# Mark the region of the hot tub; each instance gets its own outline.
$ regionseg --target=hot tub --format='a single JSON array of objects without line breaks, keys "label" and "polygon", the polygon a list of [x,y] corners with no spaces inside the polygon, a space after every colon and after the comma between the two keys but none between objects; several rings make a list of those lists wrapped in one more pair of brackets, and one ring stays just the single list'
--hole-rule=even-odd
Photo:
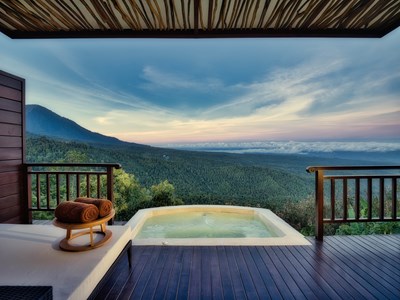
[{"label": "hot tub", "polygon": [[132,228],[132,239],[133,245],[256,245],[310,245],[306,238],[288,224],[268,209],[235,206],[213,205],[185,205],[183,206],[176,206],[153,208],[139,210],[127,224]]}]

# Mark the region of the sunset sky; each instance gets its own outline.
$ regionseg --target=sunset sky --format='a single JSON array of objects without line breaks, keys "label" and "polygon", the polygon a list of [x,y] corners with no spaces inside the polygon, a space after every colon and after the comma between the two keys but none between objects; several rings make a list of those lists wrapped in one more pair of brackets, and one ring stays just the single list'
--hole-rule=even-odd
[{"label": "sunset sky", "polygon": [[26,104],[40,104],[90,130],[117,137],[123,140],[154,145],[171,143],[249,141],[286,141],[355,140],[400,141],[400,28],[381,39],[192,39],[178,40],[170,39],[12,40],[0,33],[0,69],[25,78],[27,91]]}]

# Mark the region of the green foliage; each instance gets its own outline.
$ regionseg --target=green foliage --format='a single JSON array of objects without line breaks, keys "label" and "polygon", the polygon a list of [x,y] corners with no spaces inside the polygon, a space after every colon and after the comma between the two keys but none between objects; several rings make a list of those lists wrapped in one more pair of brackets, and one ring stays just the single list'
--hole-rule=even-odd
[{"label": "green foliage", "polygon": [[35,220],[53,220],[54,218],[54,213],[50,212],[40,211],[35,211],[37,212],[32,212],[32,218]]},{"label": "green foliage", "polygon": [[400,226],[399,222],[367,222],[365,223],[353,223],[340,225],[336,232],[337,235],[352,235],[381,234],[387,234],[400,233]]},{"label": "green foliage", "polygon": [[306,235],[313,235],[315,232],[315,222],[316,218],[315,213],[315,200],[312,196],[302,200],[296,201],[286,201],[281,207],[277,209],[276,213],[292,226],[303,234]]},{"label": "green foliage", "polygon": [[68,163],[84,163],[88,161],[88,155],[85,153],[81,151],[74,149],[70,150],[68,150],[65,154],[64,158],[57,162]]},{"label": "green foliage", "polygon": [[[114,204],[116,211],[116,220],[129,220],[134,214],[139,209],[146,205],[143,204],[149,202],[151,198],[149,191],[140,185],[139,181],[135,177],[134,175],[126,173],[124,170],[120,169],[114,171]],[[105,182],[101,185],[105,187]]]},{"label": "green foliage", "polygon": [[[122,169],[114,170],[114,204],[116,211],[116,220],[129,220],[139,209],[158,206],[177,205],[183,204],[182,200],[176,196],[175,190],[174,186],[165,180],[156,185],[153,185],[150,189],[142,186],[135,176],[126,172]],[[64,163],[83,163],[92,162],[84,147],[75,148],[61,147],[58,158],[53,162]],[[41,189],[40,201],[41,207],[45,207],[47,202],[45,182],[42,179],[40,183]],[[47,219],[49,220],[54,218],[54,213],[50,212],[34,212],[33,219]],[[58,143],[53,141],[41,138],[38,141],[37,146],[41,148],[48,144],[51,148]],[[66,200],[66,185],[64,177],[60,181],[60,194],[64,196],[63,200]],[[50,190],[50,203],[52,207],[55,207],[56,192],[55,188]],[[103,175],[101,178],[101,194],[106,196],[106,179]],[[73,199],[76,195],[76,186],[70,185],[70,198]],[[81,180],[80,187],[81,194],[86,194],[86,182]],[[56,187],[56,176],[50,176],[50,187]],[[37,198],[33,193],[32,200],[33,205],[36,206]],[[92,186],[96,185],[94,176],[90,180]],[[35,176],[32,183],[34,187],[37,184]],[[71,175],[71,182],[76,182],[75,177]],[[73,143],[64,143],[64,145],[76,145]],[[30,147],[31,151],[37,149],[34,147]]]},{"label": "green foliage", "polygon": [[278,207],[290,199],[304,199],[313,192],[313,176],[306,174],[305,167],[312,162],[287,155],[240,155],[236,154],[183,151],[142,146],[118,146],[94,145],[37,137],[29,137],[27,141],[27,161],[36,162],[58,162],[61,158],[66,159],[77,158],[79,162],[95,163],[110,162],[116,162],[121,163],[127,173],[134,174],[136,179],[147,189],[165,180],[174,185],[177,197],[182,199],[187,204],[228,204],[268,207]]},{"label": "green foliage", "polygon": [[176,196],[174,186],[171,184],[166,180],[156,185],[151,186],[152,202],[153,206],[157,207],[162,206],[182,205],[183,201]]},{"label": "green foliage", "polygon": [[[400,222],[366,222],[364,223],[355,223],[343,224],[338,227],[335,233],[338,235],[355,235],[378,234],[385,234],[400,233]],[[369,210],[367,201],[364,199],[360,199],[360,218],[368,218],[368,210]],[[374,197],[372,200],[371,216],[378,216],[380,202],[378,198]],[[384,211],[387,212],[391,211],[392,199],[391,193],[387,192],[384,198]],[[348,213],[350,218],[355,218],[355,211],[353,205],[349,205]],[[349,199],[351,204],[353,201],[353,199]]]},{"label": "green foliage", "polygon": [[[305,167],[316,162],[294,156],[276,155],[243,155],[186,151],[181,151],[136,145],[119,146],[93,145],[33,136],[27,138],[27,162],[55,162],[88,163],[120,162],[125,168],[114,172],[114,193],[117,220],[129,220],[139,209],[158,206],[188,204],[221,204],[259,207],[271,209],[291,225],[306,235],[314,235],[315,217],[314,199],[312,195],[314,186],[314,177],[305,173]],[[325,225],[324,229],[326,234],[359,234],[400,232],[399,223],[355,223],[343,225]],[[367,202],[361,198],[360,211],[361,217],[365,217],[368,212]],[[354,217],[354,199],[349,199],[348,217]],[[36,212],[35,218],[52,218],[52,214]],[[378,209],[378,201],[373,201],[372,215],[376,216]],[[390,205],[391,195],[385,195],[385,212]],[[342,203],[337,200],[335,209],[340,214],[343,210]],[[47,200],[44,194],[40,197],[41,205],[45,206]],[[106,195],[105,186],[105,178],[102,178],[102,195]],[[50,186],[55,187],[55,177],[50,176]],[[71,199],[77,193],[73,186],[70,190]],[[86,186],[81,181],[81,192],[86,194]],[[46,189],[44,182],[40,182],[42,194]],[[60,193],[66,197],[66,189],[62,186]],[[52,190],[51,202],[54,206],[54,190]],[[36,196],[32,195],[32,201],[36,204]],[[71,183],[76,180],[72,176]],[[61,184],[66,184],[61,178]]]}]

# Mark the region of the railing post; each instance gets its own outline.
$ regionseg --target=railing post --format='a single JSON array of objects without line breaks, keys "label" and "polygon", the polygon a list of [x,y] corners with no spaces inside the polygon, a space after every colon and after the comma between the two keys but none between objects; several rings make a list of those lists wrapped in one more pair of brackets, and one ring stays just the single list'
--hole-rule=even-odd
[{"label": "railing post", "polygon": [[[114,194],[113,181],[114,183],[113,174],[113,168],[115,168],[111,166],[107,166],[107,199],[114,203]],[[114,221],[114,218],[112,218],[108,223],[109,225],[113,225]]]},{"label": "railing post", "polygon": [[316,170],[315,173],[315,183],[316,211],[316,239],[320,241],[324,240],[323,239],[324,231],[323,220],[324,198],[324,171],[322,170]]},{"label": "railing post", "polygon": [[26,203],[24,204],[24,208],[25,214],[23,218],[24,218],[24,223],[31,224],[32,224],[32,211],[30,210],[32,206],[32,181],[30,171],[31,173],[32,168],[24,165],[23,167],[24,169],[24,174],[26,179],[25,181],[25,185],[24,189],[25,191]]}]

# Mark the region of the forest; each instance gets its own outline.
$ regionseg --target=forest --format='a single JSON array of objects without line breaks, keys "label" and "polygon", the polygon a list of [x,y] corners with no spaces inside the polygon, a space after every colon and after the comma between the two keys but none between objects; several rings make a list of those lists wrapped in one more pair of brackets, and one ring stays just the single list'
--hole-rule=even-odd
[{"label": "forest", "polygon": [[[315,216],[314,199],[314,176],[306,173],[305,168],[309,165],[320,163],[317,158],[303,157],[299,155],[261,154],[246,154],[214,153],[166,149],[135,144],[118,145],[92,144],[56,139],[42,136],[28,135],[27,142],[27,162],[112,163],[121,163],[123,170],[115,170],[115,202],[117,213],[117,220],[128,220],[138,209],[156,206],[187,204],[225,204],[269,208],[305,235],[312,235],[314,231]],[[373,224],[325,225],[325,229],[328,234],[357,234],[398,232],[400,227],[397,223]],[[36,217],[52,217],[39,212]],[[335,164],[336,161],[325,159],[325,163]]]}]

